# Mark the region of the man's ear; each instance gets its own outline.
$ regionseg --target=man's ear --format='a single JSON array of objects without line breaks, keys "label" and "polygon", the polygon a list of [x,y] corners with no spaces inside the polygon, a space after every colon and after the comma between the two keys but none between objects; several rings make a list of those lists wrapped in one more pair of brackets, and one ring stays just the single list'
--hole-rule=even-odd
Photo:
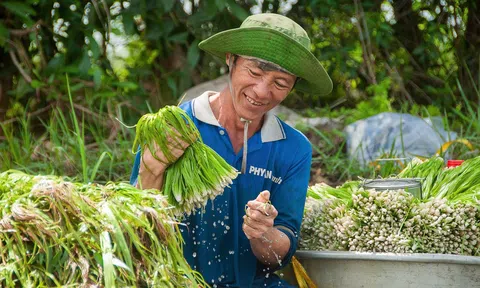
[{"label": "man's ear", "polygon": [[226,53],[226,58],[225,56],[226,61],[225,59],[227,66],[229,66],[230,60],[230,58],[232,54],[230,53]]}]

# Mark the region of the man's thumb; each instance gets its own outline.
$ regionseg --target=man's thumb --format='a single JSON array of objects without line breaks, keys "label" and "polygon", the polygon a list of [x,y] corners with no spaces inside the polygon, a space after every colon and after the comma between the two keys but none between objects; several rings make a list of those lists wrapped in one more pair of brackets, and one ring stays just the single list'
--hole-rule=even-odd
[{"label": "man's thumb", "polygon": [[265,191],[260,192],[256,199],[255,200],[263,203],[267,203],[270,199],[269,200],[270,196],[270,192],[267,190],[263,190]]}]

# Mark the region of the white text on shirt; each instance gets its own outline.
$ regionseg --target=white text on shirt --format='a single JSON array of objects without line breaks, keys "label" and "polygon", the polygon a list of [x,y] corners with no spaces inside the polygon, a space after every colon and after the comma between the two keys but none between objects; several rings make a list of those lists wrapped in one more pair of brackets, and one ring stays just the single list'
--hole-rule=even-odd
[{"label": "white text on shirt", "polygon": [[266,170],[265,168],[261,168],[253,166],[250,166],[249,173],[249,174],[253,174],[257,176],[263,177],[266,179],[271,179],[272,181],[273,182],[277,184],[281,184],[282,180],[282,178],[280,177],[276,177],[272,175],[272,171],[270,170]]}]

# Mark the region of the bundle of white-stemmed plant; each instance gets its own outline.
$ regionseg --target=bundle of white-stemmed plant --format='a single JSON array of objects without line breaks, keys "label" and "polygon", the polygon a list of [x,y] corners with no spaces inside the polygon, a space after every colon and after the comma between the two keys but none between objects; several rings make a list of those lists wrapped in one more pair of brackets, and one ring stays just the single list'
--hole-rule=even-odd
[{"label": "bundle of white-stemmed plant", "polygon": [[415,198],[409,193],[402,190],[383,191],[365,190],[359,187],[358,182],[349,182],[340,187],[335,188],[324,184],[317,184],[309,188],[307,201],[302,226],[300,248],[312,250],[339,250],[373,252],[406,252],[480,255],[480,214],[479,210],[480,186],[480,157],[467,160],[459,167],[445,169],[443,158],[435,157],[426,161],[414,160],[397,176],[408,178],[422,178],[422,199]]},{"label": "bundle of white-stemmed plant", "polygon": [[[208,200],[213,199],[224,191],[225,187],[231,184],[239,172],[208,146],[203,143],[199,132],[192,120],[182,109],[176,106],[167,106],[154,113],[146,114],[140,118],[136,126],[136,136],[133,146],[133,153],[140,146],[142,151],[148,149],[157,160],[170,164],[165,172],[165,180],[161,192],[168,197],[168,201],[175,207],[177,214],[185,213],[189,215],[198,208],[204,208]],[[171,151],[172,147],[189,145],[178,160]],[[156,149],[160,149],[166,159],[161,159],[156,156]]]}]

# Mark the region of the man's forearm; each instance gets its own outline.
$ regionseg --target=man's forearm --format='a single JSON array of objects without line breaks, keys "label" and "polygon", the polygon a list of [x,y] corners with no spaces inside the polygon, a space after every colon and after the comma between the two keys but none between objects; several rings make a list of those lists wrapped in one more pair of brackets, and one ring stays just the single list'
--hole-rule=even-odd
[{"label": "man's forearm", "polygon": [[159,176],[154,175],[154,174],[147,170],[140,169],[138,177],[138,179],[136,187],[140,189],[156,189],[161,190],[163,187],[164,178],[164,174],[160,174]]},{"label": "man's forearm", "polygon": [[253,252],[259,261],[269,266],[278,266],[281,264],[281,260],[284,259],[290,248],[290,239],[286,234],[279,230],[273,227],[268,231],[264,234],[262,238],[251,239],[250,242]]}]

